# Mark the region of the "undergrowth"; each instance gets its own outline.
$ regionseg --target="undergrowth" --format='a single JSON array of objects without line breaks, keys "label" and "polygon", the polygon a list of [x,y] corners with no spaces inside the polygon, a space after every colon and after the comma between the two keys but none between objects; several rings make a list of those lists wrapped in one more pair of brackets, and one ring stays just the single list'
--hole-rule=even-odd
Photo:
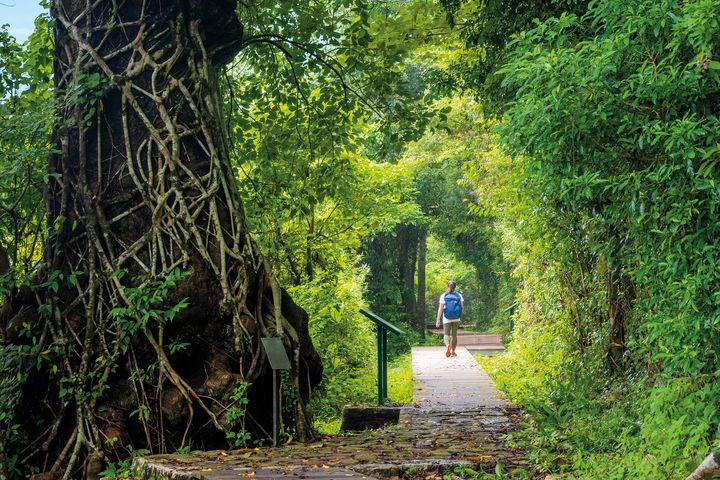
[{"label": "undergrowth", "polygon": [[[358,376],[352,379],[329,378],[323,391],[314,397],[312,406],[317,409],[324,408],[325,414],[316,414],[314,425],[318,432],[324,435],[335,435],[340,431],[342,407],[348,404],[375,404],[377,400],[377,382],[376,369],[368,369],[357,372]],[[411,356],[408,352],[388,363],[388,403],[406,404],[411,403],[413,390]]]},{"label": "undergrowth", "polygon": [[532,331],[521,340],[518,335],[506,354],[495,357],[476,357],[493,378],[498,386],[513,401],[521,404],[526,413],[521,430],[508,436],[509,445],[528,451],[528,459],[540,474],[554,474],[553,478],[582,479],[682,479],[695,467],[698,452],[720,436],[720,422],[713,399],[720,395],[720,385],[716,379],[699,377],[650,380],[648,376],[639,373],[618,377],[609,376],[601,363],[593,364],[586,359],[575,359],[570,353],[551,359],[537,357],[543,347],[535,342],[547,341],[542,332]]},{"label": "undergrowth", "polygon": [[474,468],[463,466],[457,466],[453,468],[451,472],[447,472],[442,476],[442,480],[454,480],[460,478],[467,480],[525,480],[530,478],[530,473],[523,469],[519,468],[508,472],[502,463],[497,463],[493,472],[485,472],[473,469]]}]

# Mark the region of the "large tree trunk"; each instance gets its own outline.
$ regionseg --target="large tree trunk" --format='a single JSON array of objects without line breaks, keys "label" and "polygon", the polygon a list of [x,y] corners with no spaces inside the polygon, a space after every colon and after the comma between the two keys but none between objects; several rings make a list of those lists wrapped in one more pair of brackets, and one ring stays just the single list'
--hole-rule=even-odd
[{"label": "large tree trunk", "polygon": [[[32,347],[40,359],[22,386],[14,416],[21,425],[15,446],[26,440],[19,458],[50,473],[50,477],[92,476],[107,456],[122,455],[130,445],[157,453],[191,445],[201,448],[225,447],[227,431],[246,430],[262,436],[271,431],[269,366],[260,347],[260,336],[282,336],[293,365],[283,389],[292,408],[285,408],[285,428],[303,440],[311,435],[304,404],[309,392],[320,380],[322,367],[308,335],[306,314],[281,290],[248,235],[229,162],[228,142],[224,132],[216,71],[241,48],[242,27],[235,14],[234,0],[56,0],[52,9],[56,22],[56,85],[61,108],[55,139],[58,153],[50,161],[50,182],[46,197],[51,236],[46,249],[46,268],[39,272],[34,289],[25,289],[5,305],[6,337],[10,343]],[[249,383],[247,413],[242,417],[243,401],[232,397],[244,380]],[[2,455],[12,456],[13,443],[6,441]],[[187,298],[188,307],[174,311],[172,307]]]}]

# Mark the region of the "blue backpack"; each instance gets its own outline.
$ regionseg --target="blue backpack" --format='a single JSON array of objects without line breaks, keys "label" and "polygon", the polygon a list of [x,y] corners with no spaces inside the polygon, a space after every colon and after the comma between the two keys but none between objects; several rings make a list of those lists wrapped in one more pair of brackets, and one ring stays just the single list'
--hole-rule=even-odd
[{"label": "blue backpack", "polygon": [[455,320],[460,318],[462,313],[461,298],[459,293],[455,292],[445,293],[444,302],[444,306],[443,315],[446,319],[451,320]]}]

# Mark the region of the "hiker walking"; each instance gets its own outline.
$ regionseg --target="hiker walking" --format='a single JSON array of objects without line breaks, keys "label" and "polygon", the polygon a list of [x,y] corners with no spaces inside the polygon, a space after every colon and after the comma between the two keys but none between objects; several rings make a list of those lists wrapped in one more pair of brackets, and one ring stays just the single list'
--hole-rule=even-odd
[{"label": "hiker walking", "polygon": [[447,347],[445,354],[446,357],[457,356],[455,352],[457,341],[457,335],[463,306],[464,308],[464,298],[460,293],[455,291],[456,285],[455,281],[451,280],[447,282],[447,290],[440,297],[436,323],[436,327],[440,328],[441,318],[443,323],[444,342]]}]

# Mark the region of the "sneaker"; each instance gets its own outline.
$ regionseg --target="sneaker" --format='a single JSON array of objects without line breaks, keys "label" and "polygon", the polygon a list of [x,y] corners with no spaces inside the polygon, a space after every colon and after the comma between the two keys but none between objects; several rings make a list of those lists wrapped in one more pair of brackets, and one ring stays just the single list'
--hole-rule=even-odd
[{"label": "sneaker", "polygon": [[452,352],[451,355],[453,357],[457,357],[457,354],[454,352]]},{"label": "sneaker", "polygon": [[451,347],[452,346],[448,345],[445,354],[446,357],[450,357],[452,353],[451,351]]}]

